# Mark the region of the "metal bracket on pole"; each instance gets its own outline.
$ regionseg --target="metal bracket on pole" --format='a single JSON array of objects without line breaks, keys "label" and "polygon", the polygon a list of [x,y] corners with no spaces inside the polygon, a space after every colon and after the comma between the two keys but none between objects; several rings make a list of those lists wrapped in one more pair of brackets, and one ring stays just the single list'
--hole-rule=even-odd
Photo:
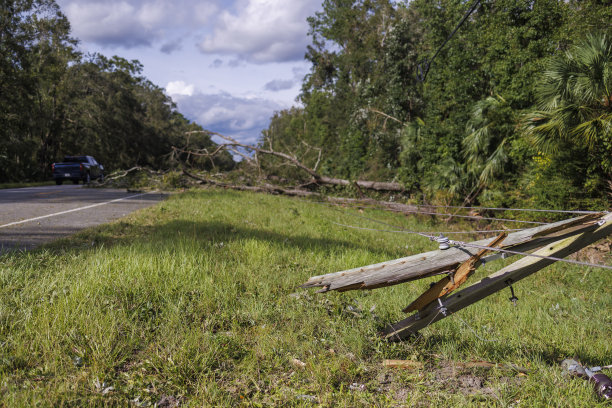
[{"label": "metal bracket on pole", "polygon": [[516,297],[512,284],[512,280],[510,279],[508,279],[505,283],[508,285],[511,291],[511,296],[509,299],[513,304],[513,306],[517,306],[518,297]]}]

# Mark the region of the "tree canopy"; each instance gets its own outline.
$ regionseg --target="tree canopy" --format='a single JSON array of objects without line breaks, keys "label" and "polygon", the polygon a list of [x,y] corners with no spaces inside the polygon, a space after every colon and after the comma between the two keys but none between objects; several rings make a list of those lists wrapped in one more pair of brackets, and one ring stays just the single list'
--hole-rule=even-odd
[{"label": "tree canopy", "polygon": [[[92,154],[110,170],[135,166],[167,167],[172,146],[200,149],[215,145],[207,135],[188,136],[186,132],[202,129],[183,116],[163,90],[142,76],[142,65],[137,61],[129,61],[117,56],[108,58],[98,54],[83,55],[76,50],[77,40],[70,37],[70,24],[53,0],[2,0],[0,11],[0,182],[8,181],[40,180],[50,176],[50,164],[68,154]],[[227,154],[216,160],[222,168],[232,168],[232,158]],[[212,162],[202,160],[190,160],[192,164],[208,168]]]},{"label": "tree canopy", "polygon": [[[297,152],[302,144],[322,148],[321,171],[351,178],[368,178],[403,182],[412,198],[511,206],[517,200],[554,208],[575,205],[600,205],[607,196],[606,183],[612,183],[610,164],[609,117],[605,77],[612,71],[602,38],[610,38],[610,6],[601,1],[451,0],[416,0],[401,2],[386,0],[324,0],[322,11],[309,18],[311,43],[305,56],[312,66],[303,83],[299,107],[277,113],[262,137],[262,144],[273,135],[276,144]],[[541,121],[529,127],[523,125],[527,116]],[[543,128],[558,123],[555,137]],[[422,73],[429,64],[429,72],[424,82]],[[563,152],[555,155],[544,144]],[[561,124],[569,130],[561,135]]]}]

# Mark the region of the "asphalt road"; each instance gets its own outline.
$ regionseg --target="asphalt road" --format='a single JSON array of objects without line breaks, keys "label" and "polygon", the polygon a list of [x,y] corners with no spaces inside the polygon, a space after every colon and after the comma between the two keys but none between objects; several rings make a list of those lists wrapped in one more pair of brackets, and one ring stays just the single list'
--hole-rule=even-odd
[{"label": "asphalt road", "polygon": [[163,199],[165,195],[158,193],[138,193],[117,189],[108,189],[88,188],[81,185],[63,185],[0,190],[0,253],[13,249],[31,249],[43,243],[72,234],[82,229],[101,224],[120,218],[138,209],[150,206]]}]

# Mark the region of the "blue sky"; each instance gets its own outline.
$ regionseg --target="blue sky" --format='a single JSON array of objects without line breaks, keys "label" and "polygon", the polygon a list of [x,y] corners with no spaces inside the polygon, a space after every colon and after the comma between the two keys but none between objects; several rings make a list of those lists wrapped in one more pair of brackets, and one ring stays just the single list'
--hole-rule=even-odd
[{"label": "blue sky", "polygon": [[138,59],[144,66],[144,75],[167,92],[178,105],[179,110],[188,118],[200,124],[206,129],[233,136],[244,142],[254,143],[275,111],[295,105],[302,79],[310,67],[303,58],[309,43],[307,18],[320,9],[321,0],[238,0],[230,1],[206,0],[56,0],[71,23],[73,37],[80,39],[80,49],[85,52],[98,52],[108,56],[116,55],[129,59]]}]

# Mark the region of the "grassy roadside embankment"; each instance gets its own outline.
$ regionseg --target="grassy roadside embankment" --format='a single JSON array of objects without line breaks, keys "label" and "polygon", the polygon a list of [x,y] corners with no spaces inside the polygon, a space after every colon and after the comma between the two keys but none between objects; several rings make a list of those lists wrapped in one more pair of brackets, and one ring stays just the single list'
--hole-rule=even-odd
[{"label": "grassy roadside embankment", "polygon": [[[356,210],[341,210],[285,197],[209,190],[174,195],[167,201],[109,225],[92,229],[37,251],[0,256],[0,393],[3,406],[153,406],[178,402],[183,406],[362,406],[526,406],[593,407],[599,403],[588,382],[564,378],[559,367],[561,359],[574,356],[591,365],[610,363],[612,330],[612,276],[609,272],[558,263],[514,286],[520,301],[516,308],[508,301],[509,293],[497,294],[424,330],[416,340],[395,345],[381,340],[376,333],[387,324],[403,317],[401,310],[429,284],[420,281],[372,291],[319,294],[298,288],[310,276],[351,268],[433,249],[433,244],[422,237],[361,230],[347,230],[331,222],[377,227],[345,214]],[[517,364],[531,371],[525,376],[507,368],[460,370],[450,362],[473,360]],[[368,215],[418,231],[434,227],[413,218],[371,210]],[[382,359],[406,359],[424,363],[424,369],[383,369]],[[500,267],[499,261],[480,269],[474,280]]]}]

